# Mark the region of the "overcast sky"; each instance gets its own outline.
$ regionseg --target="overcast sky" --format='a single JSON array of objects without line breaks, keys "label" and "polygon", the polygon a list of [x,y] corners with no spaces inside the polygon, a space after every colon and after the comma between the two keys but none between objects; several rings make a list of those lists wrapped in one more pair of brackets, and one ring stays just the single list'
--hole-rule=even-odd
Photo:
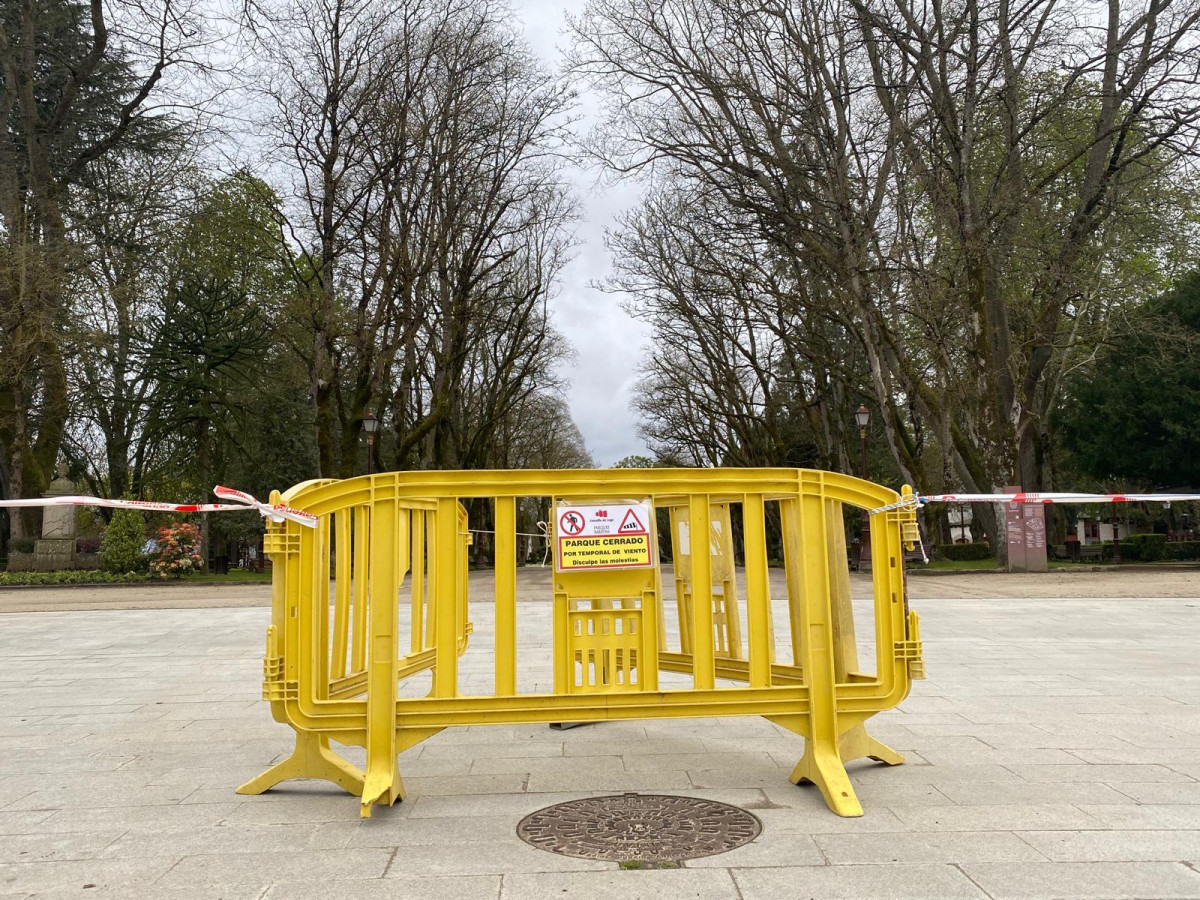
[{"label": "overcast sky", "polygon": [[[610,259],[604,246],[604,231],[620,212],[637,204],[640,189],[634,184],[597,184],[597,172],[580,172],[576,175],[582,207],[577,232],[579,243],[574,261],[564,270],[560,293],[553,306],[556,325],[575,349],[576,357],[563,373],[570,381],[568,399],[576,421],[598,466],[609,466],[628,454],[646,454],[648,450],[637,432],[636,416],[630,406],[630,391],[636,381],[638,366],[648,346],[648,329],[622,312],[619,297],[590,288],[590,282],[602,280],[609,274]],[[513,0],[530,46],[556,68],[560,63],[566,12],[579,13],[585,0]],[[584,96],[581,110],[586,117],[595,107],[594,99]]]}]

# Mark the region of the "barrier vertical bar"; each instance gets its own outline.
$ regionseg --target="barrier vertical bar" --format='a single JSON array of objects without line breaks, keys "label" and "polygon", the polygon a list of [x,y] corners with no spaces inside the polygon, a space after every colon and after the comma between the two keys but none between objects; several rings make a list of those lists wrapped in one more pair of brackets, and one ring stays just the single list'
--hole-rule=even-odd
[{"label": "barrier vertical bar", "polygon": [[410,597],[411,619],[410,652],[415,654],[424,648],[424,605],[426,556],[425,537],[425,512],[421,510],[412,510],[410,514],[411,528],[411,572],[412,572]]},{"label": "barrier vertical bar", "polygon": [[651,497],[650,504],[650,521],[645,524],[653,537],[651,551],[656,564],[649,579],[649,588],[642,591],[640,600],[642,637],[641,654],[634,659],[637,668],[637,680],[641,690],[653,692],[659,690],[659,653],[663,643],[663,634],[666,630],[662,618],[661,581],[659,577],[657,519],[654,501]]},{"label": "barrier vertical bar", "polygon": [[[873,518],[870,526],[885,537],[877,541],[872,539],[872,563],[877,572],[886,572],[886,578],[875,577],[877,627],[876,632],[878,676],[889,688],[898,678],[906,678],[907,664],[895,658],[895,643],[905,639],[907,619],[903,569],[903,549],[896,517],[882,514]],[[879,606],[886,606],[891,614],[885,617],[879,614]]]},{"label": "barrier vertical bar", "polygon": [[458,579],[457,550],[459,542],[456,498],[442,498],[437,501],[434,554],[436,558],[435,578],[432,586],[435,599],[435,620],[436,642],[433,696],[440,698],[454,697],[457,693],[457,651],[458,631],[456,627],[458,599],[457,583]]},{"label": "barrier vertical bar", "polygon": [[803,591],[802,577],[803,559],[798,553],[799,542],[786,540],[789,516],[793,523],[792,528],[798,531],[799,525],[797,500],[787,499],[779,502],[781,522],[786,538],[782,541],[785,570],[785,580],[788,598],[789,622],[792,645],[792,660],[794,666],[803,666],[802,653],[802,646],[804,642],[801,610]]},{"label": "barrier vertical bar", "polygon": [[[673,567],[676,602],[676,612],[679,624],[680,652],[684,654],[692,654],[691,630],[692,626],[692,617],[690,600],[691,556],[691,541],[690,526],[686,510],[679,506],[671,506],[669,510],[669,523],[671,530],[674,563]],[[684,531],[687,531],[687,542],[684,541]]]},{"label": "barrier vertical bar", "polygon": [[558,569],[558,553],[559,527],[554,513],[560,502],[559,496],[551,496],[549,506],[549,525],[547,530],[550,553],[554,558],[553,567],[553,652],[554,692],[560,695],[572,692],[575,683],[576,665],[575,656],[572,650],[571,629],[571,601],[560,579]]},{"label": "barrier vertical bar", "polygon": [[321,516],[318,528],[318,542],[314,562],[316,569],[314,584],[317,595],[315,630],[315,648],[316,683],[317,696],[322,699],[327,699],[329,694],[330,658],[331,653],[330,634],[330,583],[331,515]]},{"label": "barrier vertical bar", "polygon": [[495,694],[516,694],[516,536],[516,516],[515,497],[496,497],[495,505]]},{"label": "barrier vertical bar", "polygon": [[370,549],[370,655],[367,686],[366,774],[361,802],[361,816],[370,817],[372,804],[379,802],[389,805],[404,796],[403,785],[397,769],[396,715],[397,687],[398,594],[401,575],[395,552],[401,524],[397,514],[397,501],[393,498],[373,500]]},{"label": "barrier vertical bar", "polygon": [[556,588],[553,599],[553,625],[554,681],[554,693],[559,695],[571,692],[574,684],[576,662],[571,647],[572,643],[570,632],[571,624],[568,594]]},{"label": "barrier vertical bar", "polygon": [[425,617],[425,648],[432,648],[436,646],[437,633],[436,629],[437,615],[436,587],[438,583],[437,518],[436,514],[426,513],[425,518],[426,554],[426,594]]},{"label": "barrier vertical bar", "polygon": [[349,513],[340,510],[334,515],[335,533],[335,600],[332,678],[344,678],[347,671],[347,654],[350,620],[350,572],[351,546]]},{"label": "barrier vertical bar", "polygon": [[689,497],[689,526],[691,542],[692,606],[693,681],[695,689],[710,689],[715,686],[712,588],[711,579],[711,559],[709,551],[710,522],[709,517],[710,507],[708,494],[694,494]]},{"label": "barrier vertical bar", "polygon": [[[456,503],[456,517],[458,541],[456,543],[457,581],[456,579],[457,598],[455,620],[455,634],[466,642],[465,624],[468,620],[468,597],[469,551],[472,542],[467,513],[460,503]],[[465,650],[465,642],[460,649]]]},{"label": "barrier vertical bar", "polygon": [[351,647],[351,670],[356,673],[364,671],[366,667],[368,591],[368,550],[369,546],[370,514],[368,507],[358,506],[353,508],[354,522],[353,547],[353,629],[354,638]]},{"label": "barrier vertical bar", "polygon": [[736,574],[732,511],[731,505],[727,502],[713,505],[711,522],[711,541],[717,549],[716,559],[717,563],[712,576],[715,581],[720,581],[720,589],[714,596],[715,601],[719,596],[723,622],[717,631],[724,634],[725,651],[724,655],[732,659],[741,660],[743,656],[741,623],[736,586]]},{"label": "barrier vertical bar", "polygon": [[811,781],[819,787],[830,809],[844,817],[862,816],[862,810],[840,757],[829,575],[825,499],[816,486],[805,492],[803,484],[800,499],[784,501],[784,539],[791,547],[791,557],[800,567],[799,574],[802,638],[800,647],[803,678],[809,697],[809,728],[803,756],[791,775],[792,782]]},{"label": "barrier vertical bar", "polygon": [[769,687],[771,683],[770,608],[770,592],[765,522],[764,499],[763,494],[748,494],[743,499],[743,519],[749,639],[749,681],[751,687]]},{"label": "barrier vertical bar", "polygon": [[659,587],[656,582],[654,589],[643,591],[641,601],[641,619],[644,638],[642,644],[642,656],[635,660],[638,668],[638,682],[643,690],[652,692],[659,690],[659,650],[661,642],[661,634],[664,629],[661,620],[661,604],[659,600]]},{"label": "barrier vertical bar", "polygon": [[836,680],[841,683],[849,682],[849,674],[859,672],[859,663],[849,577],[842,503],[828,499],[825,503],[825,510],[832,621],[832,629]]},{"label": "barrier vertical bar", "polygon": [[315,599],[317,595],[317,549],[320,545],[319,529],[305,528],[299,532],[299,574],[295,605],[291,614],[295,628],[293,632],[295,653],[287,655],[295,658],[295,678],[301,691],[309,690],[309,698],[315,700],[319,695],[314,669],[314,664],[317,654],[314,619],[318,613]]},{"label": "barrier vertical bar", "polygon": [[287,554],[284,568],[285,574],[283,642],[284,679],[296,683],[300,677],[299,667],[300,649],[300,609],[306,599],[305,571],[303,554],[306,536],[311,540],[311,530],[300,527],[290,521],[282,524],[288,539],[295,541],[297,552]]}]

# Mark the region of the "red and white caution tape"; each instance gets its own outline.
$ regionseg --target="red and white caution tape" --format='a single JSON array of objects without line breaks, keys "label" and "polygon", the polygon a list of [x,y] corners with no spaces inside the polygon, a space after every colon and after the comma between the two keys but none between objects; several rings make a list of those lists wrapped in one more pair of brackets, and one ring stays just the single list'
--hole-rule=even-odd
[{"label": "red and white caution tape", "polygon": [[957,503],[1001,503],[1006,502],[1052,504],[1082,504],[1128,502],[1154,502],[1168,504],[1172,502],[1200,501],[1200,494],[1178,494],[1156,493],[1134,494],[1112,494],[1057,492],[1039,493],[1030,492],[996,494],[918,494],[870,511],[872,515],[908,506],[930,503],[952,502]]},{"label": "red and white caution tape", "polygon": [[[259,501],[250,494],[234,489],[218,485],[214,489],[214,493],[220,498],[233,501],[258,510],[265,517],[274,522],[280,522],[286,519],[308,527],[316,527],[318,523],[318,517],[311,513],[292,508],[284,504],[270,504]],[[227,508],[235,509],[240,507],[231,506]]]},{"label": "red and white caution tape", "polygon": [[61,496],[8,500],[0,500],[0,506],[9,508],[59,506],[63,505],[137,509],[152,512],[175,512],[196,513],[242,511],[254,510],[274,522],[289,520],[308,527],[316,527],[318,519],[315,515],[280,504],[263,503],[247,493],[217,485],[214,491],[219,497],[237,502],[220,504],[186,504],[149,501],[99,498],[87,496]]}]

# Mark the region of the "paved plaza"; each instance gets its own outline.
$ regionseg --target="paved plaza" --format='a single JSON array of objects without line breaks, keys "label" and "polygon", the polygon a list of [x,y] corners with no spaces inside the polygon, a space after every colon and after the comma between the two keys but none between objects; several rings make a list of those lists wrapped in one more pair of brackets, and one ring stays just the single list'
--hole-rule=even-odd
[{"label": "paved plaza", "polygon": [[[920,613],[928,674],[899,709],[870,720],[871,732],[908,756],[902,768],[853,763],[850,771],[866,815],[841,820],[827,810],[815,788],[791,786],[786,777],[802,753],[802,741],[761,719],[707,719],[598,724],[560,731],[537,725],[450,729],[400,757],[410,798],[363,821],[354,798],[319,782],[292,782],[259,797],[238,797],[233,788],[291,751],[291,731],[273,722],[260,694],[267,587],[0,591],[0,897],[374,900],[378,898],[769,898],[1200,898],[1200,572],[1174,571],[912,578],[911,602]],[[554,802],[623,791],[656,792],[716,799],[752,811],[763,823],[760,838],[745,847],[669,870],[624,870],[619,865],[558,856],[524,845],[514,832],[522,816]],[[520,686],[538,689],[549,669],[549,606],[545,572],[522,571]],[[490,688],[488,575],[472,574],[472,643],[461,669],[465,689]]]}]

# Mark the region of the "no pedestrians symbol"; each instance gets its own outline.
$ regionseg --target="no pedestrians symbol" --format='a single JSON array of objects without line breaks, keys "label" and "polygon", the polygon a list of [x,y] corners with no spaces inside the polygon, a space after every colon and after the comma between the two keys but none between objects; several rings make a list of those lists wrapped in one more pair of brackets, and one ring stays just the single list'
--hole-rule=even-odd
[{"label": "no pedestrians symbol", "polygon": [[563,533],[567,535],[578,535],[583,531],[585,524],[584,516],[575,510],[569,510],[560,517],[560,527]]}]

